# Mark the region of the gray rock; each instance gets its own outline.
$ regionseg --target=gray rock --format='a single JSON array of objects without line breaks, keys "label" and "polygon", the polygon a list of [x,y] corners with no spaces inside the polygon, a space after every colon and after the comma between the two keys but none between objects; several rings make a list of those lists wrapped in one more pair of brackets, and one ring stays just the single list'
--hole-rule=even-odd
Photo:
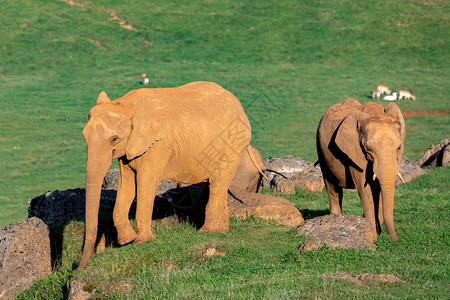
[{"label": "gray rock", "polygon": [[91,294],[95,292],[95,288],[90,285],[78,280],[69,280],[67,283],[67,295],[66,299],[69,300],[86,300],[90,298]]},{"label": "gray rock", "polygon": [[264,163],[267,168],[278,172],[286,177],[266,171],[269,181],[265,180],[262,181],[262,187],[269,187],[276,191],[286,194],[291,194],[295,193],[295,186],[305,190],[315,192],[323,190],[324,184],[322,174],[320,168],[315,167],[307,175],[302,173],[314,165],[313,164],[301,158],[290,155],[282,157],[272,157],[264,159]]},{"label": "gray rock", "polygon": [[307,220],[298,226],[297,236],[306,235],[308,236],[298,250],[299,252],[315,250],[323,245],[332,248],[375,250],[377,245],[373,244],[376,240],[377,236],[376,230],[368,220],[364,217],[349,215],[331,214]]},{"label": "gray rock", "polygon": [[[416,178],[426,174],[426,173],[419,165],[408,158],[402,155],[402,159],[400,165],[400,173],[404,179],[405,183],[409,182],[415,179]],[[401,184],[403,182],[398,178],[397,178],[395,183],[397,184]]]},{"label": "gray rock", "polygon": [[[103,181],[102,188],[104,190],[116,190],[118,189],[119,177],[119,169],[111,169],[109,170],[108,170]],[[177,184],[176,182],[166,181],[164,180],[159,187],[156,195],[166,199],[172,197],[168,196],[170,195],[174,193],[177,188]],[[168,195],[167,194],[168,192],[170,194]]]},{"label": "gray rock", "polygon": [[298,209],[289,201],[283,198],[255,193],[243,192],[235,196],[240,200],[236,200],[233,196],[228,195],[228,209],[231,217],[238,218],[245,218],[253,215],[255,217],[267,220],[273,220],[281,224],[291,227],[295,227],[303,222],[302,216]]},{"label": "gray rock", "polygon": [[0,228],[0,299],[14,299],[14,295],[31,286],[33,282],[46,275],[50,274],[52,270],[51,249],[48,227],[39,218],[30,218],[30,219],[11,224],[7,226]]},{"label": "gray rock", "polygon": [[423,156],[416,161],[418,165],[423,168],[431,168],[443,166],[450,166],[450,137],[445,139],[444,139],[435,143],[429,147],[429,149],[425,152]]},{"label": "gray rock", "polygon": [[[73,220],[81,221],[85,219],[85,189],[70,189],[72,190],[60,191],[51,191],[41,195],[33,199],[32,200],[28,209],[28,216],[42,219],[48,226],[61,225],[67,224]],[[116,191],[105,190],[101,192],[100,210],[107,211],[112,211],[114,206],[116,195]]]}]

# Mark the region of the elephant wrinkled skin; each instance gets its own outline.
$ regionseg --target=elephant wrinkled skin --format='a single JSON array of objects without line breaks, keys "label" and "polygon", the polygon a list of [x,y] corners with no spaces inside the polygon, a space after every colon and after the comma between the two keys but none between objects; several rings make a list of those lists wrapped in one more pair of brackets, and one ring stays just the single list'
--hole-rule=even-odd
[{"label": "elephant wrinkled skin", "polygon": [[[204,182],[210,182],[210,192],[205,214],[205,221],[200,231],[228,232],[229,222],[227,203],[227,191],[243,156],[249,146],[251,135],[250,124],[239,100],[232,94],[215,83],[195,82],[174,88],[146,89],[135,90],[116,100],[110,101],[105,92],[99,94],[96,104],[89,113],[89,120],[83,131],[88,150],[86,169],[86,232],[84,249],[79,268],[85,268],[89,259],[93,252],[97,233],[99,204],[102,181],[114,158],[119,158],[119,183],[116,202],[113,214],[114,224],[118,233],[118,242],[123,245],[132,241],[139,243],[155,239],[151,229],[151,220],[155,194],[162,180],[167,180],[190,184]],[[128,218],[128,212],[135,196],[137,196],[136,218],[137,226],[137,235],[132,227]]]},{"label": "elephant wrinkled skin", "polygon": [[348,99],[330,107],[319,123],[317,134],[317,148],[319,161],[323,174],[325,184],[329,199],[331,213],[341,214],[343,188],[356,188],[362,202],[364,215],[380,233],[380,225],[384,221],[387,232],[393,240],[398,240],[393,221],[393,214],[395,179],[399,173],[399,166],[404,149],[405,125],[403,117],[397,104],[391,103],[384,109],[380,104],[369,102],[362,105],[355,99]]}]

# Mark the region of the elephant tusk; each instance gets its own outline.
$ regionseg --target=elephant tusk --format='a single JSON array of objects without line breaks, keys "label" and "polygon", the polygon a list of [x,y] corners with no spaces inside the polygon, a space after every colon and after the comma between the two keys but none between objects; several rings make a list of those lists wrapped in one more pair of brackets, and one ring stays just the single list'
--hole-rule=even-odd
[{"label": "elephant tusk", "polygon": [[400,173],[400,171],[397,175],[402,182],[402,183],[406,183],[405,182],[403,178]]},{"label": "elephant tusk", "polygon": [[376,174],[373,174],[373,181],[375,181],[377,177]]}]

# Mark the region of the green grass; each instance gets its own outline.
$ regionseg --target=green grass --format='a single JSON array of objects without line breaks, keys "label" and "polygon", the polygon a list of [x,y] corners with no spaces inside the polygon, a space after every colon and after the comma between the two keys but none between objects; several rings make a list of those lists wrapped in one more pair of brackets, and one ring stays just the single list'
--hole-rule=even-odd
[{"label": "green grass", "polygon": [[[393,242],[384,230],[378,238],[376,251],[337,250],[322,248],[314,252],[296,253],[305,237],[297,237],[295,230],[274,223],[250,218],[243,220],[231,220],[230,232],[226,234],[200,233],[187,224],[174,225],[170,222],[154,221],[154,229],[158,239],[147,243],[107,249],[94,255],[85,271],[73,271],[81,255],[83,223],[71,223],[64,228],[64,241],[60,271],[41,280],[21,295],[18,299],[60,298],[67,279],[77,279],[96,289],[95,296],[110,298],[157,298],[168,299],[279,298],[346,298],[361,299],[412,298],[416,299],[433,298],[442,299],[448,296],[449,264],[448,252],[450,240],[447,226],[450,194],[447,181],[449,170],[443,168],[429,171],[427,175],[397,188],[395,215],[396,226],[400,239],[399,243]],[[313,193],[297,190],[296,196],[287,196],[302,212],[306,219],[326,212],[327,197],[325,192]],[[361,286],[345,281],[333,281],[319,275],[338,272],[391,274],[401,278],[406,283],[365,283]],[[346,192],[344,199],[344,213],[361,215],[362,211],[359,199],[355,192]],[[226,256],[216,256],[200,259],[202,249],[211,244],[218,244],[217,250],[226,252]]]},{"label": "green grass", "polygon": [[[98,93],[104,89],[113,100],[140,86],[141,73],[148,73],[151,87],[171,87],[199,80],[215,81],[238,96],[254,126],[252,143],[265,157],[293,154],[315,162],[315,132],[319,120],[329,106],[350,97],[366,103],[373,88],[381,82],[396,90],[409,88],[418,100],[397,102],[402,110],[450,110],[447,91],[450,76],[449,31],[450,9],[447,1],[253,1],[78,1],[86,7],[71,6],[61,1],[0,1],[0,145],[3,169],[0,175],[0,226],[27,218],[28,201],[49,190],[84,187],[86,149],[81,133]],[[324,250],[304,256],[295,255],[295,250],[302,241],[286,228],[257,221],[233,221],[230,235],[201,235],[188,226],[178,226],[159,233],[156,243],[107,250],[93,258],[92,266],[100,266],[97,277],[89,276],[94,267],[85,272],[74,272],[70,266],[78,260],[82,241],[65,238],[68,244],[61,271],[39,282],[31,292],[43,297],[58,298],[65,280],[72,277],[86,278],[110,296],[113,282],[129,282],[137,295],[221,298],[252,298],[327,297],[365,298],[375,293],[375,298],[394,297],[426,298],[448,294],[448,262],[444,256],[448,251],[448,187],[434,186],[434,182],[446,183],[449,177],[448,168],[429,172],[427,176],[398,189],[395,215],[398,230],[404,238],[397,246],[381,235],[376,253]],[[421,156],[432,143],[450,135],[450,116],[406,117],[405,155],[414,160]],[[362,272],[368,271],[394,273],[409,283],[400,286],[369,284],[369,288],[314,277],[321,272]],[[306,214],[328,209],[325,193],[311,194],[300,193],[293,201]],[[196,263],[186,254],[217,240],[230,255]],[[110,18],[107,9],[113,10],[139,31],[125,30]],[[361,205],[352,194],[345,213],[361,214]],[[161,270],[160,263],[171,259],[174,264],[172,271]],[[81,223],[66,227],[68,235],[81,230]],[[134,255],[141,258],[135,262],[121,262]]]}]

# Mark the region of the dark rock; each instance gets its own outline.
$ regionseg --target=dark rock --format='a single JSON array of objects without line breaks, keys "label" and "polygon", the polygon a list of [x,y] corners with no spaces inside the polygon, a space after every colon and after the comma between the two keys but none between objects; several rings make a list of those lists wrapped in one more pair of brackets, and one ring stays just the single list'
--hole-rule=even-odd
[{"label": "dark rock", "polygon": [[[426,174],[426,172],[422,169],[421,169],[419,165],[408,158],[402,155],[402,159],[400,165],[400,173],[405,182],[406,183],[411,181],[418,177]],[[400,184],[403,182],[398,178],[396,178],[396,184]]]},{"label": "dark rock", "polygon": [[418,165],[423,168],[431,168],[443,166],[450,166],[450,137],[445,139],[444,139],[433,144],[429,148],[422,157],[417,160]]},{"label": "dark rock", "polygon": [[376,250],[376,245],[373,244],[377,237],[375,229],[369,221],[364,217],[349,215],[331,214],[307,220],[298,226],[297,236],[306,235],[308,236],[298,250],[300,252],[314,250],[322,246],[326,246],[333,248],[372,250]]},{"label": "dark rock", "polygon": [[[71,220],[81,221],[85,219],[85,189],[70,189],[72,190],[60,191],[51,191],[41,195],[33,199],[32,200],[28,209],[28,217],[36,217],[42,219],[48,226],[63,225],[68,224]],[[116,191],[104,190],[101,192],[100,207],[100,211],[111,211],[113,210],[116,197]]]},{"label": "dark rock", "polygon": [[239,199],[238,200],[229,195],[228,198],[228,208],[231,217],[238,218],[245,218],[252,215],[258,218],[269,220],[274,220],[279,223],[290,227],[294,227],[302,223],[303,219],[298,209],[289,201],[285,199],[256,193],[243,192],[235,196]]},{"label": "dark rock", "polygon": [[14,295],[29,287],[33,282],[46,275],[50,274],[52,270],[51,249],[48,227],[39,218],[30,218],[30,219],[11,224],[7,226],[0,228],[0,299],[14,299]]},{"label": "dark rock", "polygon": [[265,187],[270,187],[274,190],[286,194],[291,194],[295,193],[295,186],[305,190],[315,192],[323,190],[324,184],[322,174],[320,168],[314,167],[310,173],[303,174],[306,170],[313,166],[313,163],[307,161],[301,158],[290,155],[282,157],[272,157],[264,159],[264,163],[267,168],[275,171],[285,176],[286,177],[270,172],[265,172],[269,179],[269,181],[263,179],[262,186]]}]

